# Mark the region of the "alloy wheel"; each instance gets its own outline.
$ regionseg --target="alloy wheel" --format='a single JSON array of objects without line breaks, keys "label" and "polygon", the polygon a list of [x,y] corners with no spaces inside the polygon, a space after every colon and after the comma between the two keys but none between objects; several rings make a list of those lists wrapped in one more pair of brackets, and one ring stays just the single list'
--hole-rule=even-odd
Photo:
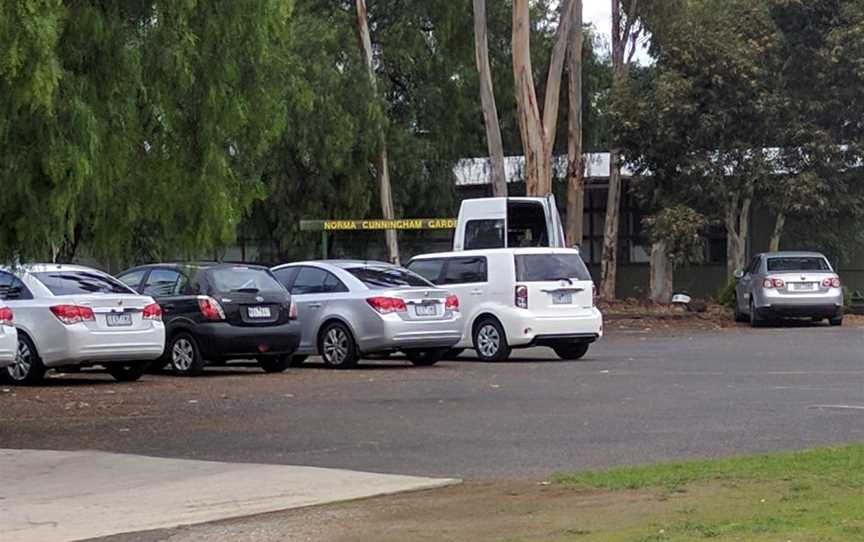
[{"label": "alloy wheel", "polygon": [[11,366],[7,369],[9,376],[15,381],[19,382],[25,380],[32,368],[32,361],[33,354],[28,344],[24,340],[19,340],[15,364]]},{"label": "alloy wheel", "polygon": [[323,348],[322,357],[327,364],[337,366],[343,364],[349,353],[348,335],[341,329],[336,327],[329,330],[325,336],[323,342]]},{"label": "alloy wheel", "polygon": [[500,348],[501,338],[495,326],[490,324],[486,324],[479,330],[477,338],[477,348],[480,352],[482,356],[489,358],[494,357]]},{"label": "alloy wheel", "polygon": [[189,370],[193,364],[195,355],[194,348],[190,341],[185,338],[181,338],[174,342],[172,350],[172,363],[175,369],[184,372]]}]

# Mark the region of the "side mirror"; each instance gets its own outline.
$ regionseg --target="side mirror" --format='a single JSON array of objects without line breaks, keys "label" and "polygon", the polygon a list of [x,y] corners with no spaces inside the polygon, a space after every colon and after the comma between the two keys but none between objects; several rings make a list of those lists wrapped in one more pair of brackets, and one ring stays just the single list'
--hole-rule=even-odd
[{"label": "side mirror", "polygon": [[744,271],[742,270],[736,270],[733,276],[736,280],[738,280],[742,279],[744,275]]}]

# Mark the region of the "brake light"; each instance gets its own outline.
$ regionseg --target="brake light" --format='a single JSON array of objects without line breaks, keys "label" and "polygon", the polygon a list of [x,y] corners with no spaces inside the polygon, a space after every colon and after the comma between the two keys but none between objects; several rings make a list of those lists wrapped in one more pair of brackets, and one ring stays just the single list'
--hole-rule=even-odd
[{"label": "brake light", "polygon": [[839,277],[835,277],[831,278],[827,278],[822,281],[822,286],[826,288],[841,288],[841,283]]},{"label": "brake light", "polygon": [[162,321],[162,310],[160,304],[155,303],[145,306],[143,313],[143,320],[153,320]]},{"label": "brake light", "polygon": [[12,310],[7,307],[3,307],[5,308],[0,308],[0,325],[13,326],[14,316]]},{"label": "brake light", "polygon": [[65,325],[71,325],[87,321],[95,321],[95,316],[93,310],[88,307],[73,305],[59,305],[50,307],[51,312]]},{"label": "brake light", "polygon": [[289,319],[294,320],[298,319],[298,311],[297,306],[294,301],[293,298],[290,303],[289,312]]},{"label": "brake light", "polygon": [[198,305],[203,316],[210,321],[220,321],[225,320],[225,314],[223,309],[219,302],[208,296],[198,296]]},{"label": "brake light", "polygon": [[515,291],[515,306],[519,308],[526,309],[528,308],[528,288],[523,285],[521,286],[516,286]]},{"label": "brake light", "polygon": [[450,311],[459,311],[460,309],[459,298],[455,295],[451,295],[446,298],[445,305],[445,310]]},{"label": "brake light", "polygon": [[405,301],[399,298],[385,297],[373,297],[367,299],[367,303],[378,312],[382,314],[398,313],[407,311],[407,307]]},{"label": "brake light", "polygon": [[763,288],[768,288],[781,289],[785,287],[785,283],[782,279],[774,277],[769,277],[763,280]]}]

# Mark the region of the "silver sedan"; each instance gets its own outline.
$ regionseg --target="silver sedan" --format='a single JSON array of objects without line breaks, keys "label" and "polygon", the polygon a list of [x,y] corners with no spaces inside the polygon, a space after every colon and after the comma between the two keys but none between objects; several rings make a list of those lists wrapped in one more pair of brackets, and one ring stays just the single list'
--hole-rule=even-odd
[{"label": "silver sedan", "polygon": [[302,329],[301,343],[294,359],[296,364],[302,363],[309,355],[319,354],[328,366],[339,368],[353,367],[363,355],[403,351],[414,365],[433,365],[462,338],[462,325],[458,298],[450,292],[436,287],[421,277],[403,268],[385,263],[350,261],[311,261],[274,267],[272,272],[291,292],[298,309],[298,316]]},{"label": "silver sedan", "polygon": [[825,256],[816,252],[771,252],[757,255],[746,269],[737,273],[736,300],[735,312],[737,321],[749,321],[754,328],[773,318],[798,317],[808,317],[817,320],[828,319],[831,325],[840,326],[843,321],[844,295],[839,277]]},{"label": "silver sedan", "polygon": [[17,348],[17,332],[14,326],[14,315],[11,309],[5,305],[0,300],[0,369],[13,365],[15,363]]}]

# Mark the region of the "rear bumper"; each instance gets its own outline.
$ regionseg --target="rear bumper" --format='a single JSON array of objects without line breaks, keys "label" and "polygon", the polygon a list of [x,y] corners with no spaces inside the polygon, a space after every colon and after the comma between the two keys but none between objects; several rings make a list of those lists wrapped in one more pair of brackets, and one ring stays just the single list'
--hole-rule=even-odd
[{"label": "rear bumper", "polygon": [[805,294],[782,294],[777,292],[765,291],[756,300],[756,308],[760,315],[782,317],[819,317],[826,318],[841,315],[844,302],[843,293],[841,289],[832,289],[825,293]]},{"label": "rear bumper", "polygon": [[301,328],[296,320],[282,325],[261,327],[250,327],[234,326],[224,322],[217,322],[199,325],[195,334],[202,356],[206,359],[254,357],[264,354],[269,355],[285,355],[295,353],[300,342]]},{"label": "rear bumper", "polygon": [[46,367],[58,367],[80,365],[91,363],[104,363],[154,360],[162,356],[165,346],[165,327],[161,322],[153,322],[153,326],[145,330],[101,332],[88,329],[82,325],[72,325],[65,328],[57,348],[52,349],[47,352],[39,352]]},{"label": "rear bumper", "polygon": [[0,368],[4,368],[14,364],[17,352],[17,333],[14,327],[4,326],[0,326]]},{"label": "rear bumper", "polygon": [[382,316],[374,326],[368,326],[362,336],[358,338],[358,344],[362,353],[370,353],[397,350],[450,348],[454,346],[463,338],[462,316],[441,321],[403,321],[397,314]]},{"label": "rear bumper", "polygon": [[579,342],[593,342],[603,336],[603,316],[596,307],[583,314],[568,316],[536,316],[529,311],[515,309],[509,318],[503,321],[509,344],[515,347],[523,347],[538,346],[551,341],[572,340]]}]

